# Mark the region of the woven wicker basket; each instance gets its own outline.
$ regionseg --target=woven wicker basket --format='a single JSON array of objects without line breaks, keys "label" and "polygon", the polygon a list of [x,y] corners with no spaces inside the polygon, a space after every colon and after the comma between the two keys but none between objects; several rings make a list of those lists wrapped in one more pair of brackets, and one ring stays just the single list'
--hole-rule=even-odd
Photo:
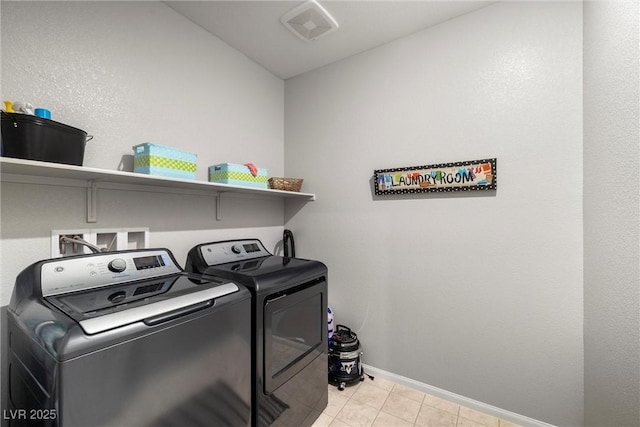
[{"label": "woven wicker basket", "polygon": [[303,179],[293,178],[281,178],[273,177],[268,180],[269,184],[269,188],[279,190],[299,192],[303,183]]}]

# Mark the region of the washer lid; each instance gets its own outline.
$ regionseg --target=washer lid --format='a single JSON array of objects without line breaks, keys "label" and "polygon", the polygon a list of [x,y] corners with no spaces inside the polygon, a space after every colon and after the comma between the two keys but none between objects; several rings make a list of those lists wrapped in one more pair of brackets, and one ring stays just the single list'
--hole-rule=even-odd
[{"label": "washer lid", "polygon": [[239,287],[235,283],[219,281],[195,281],[183,273],[173,276],[90,290],[45,298],[51,303],[76,321],[86,334],[95,334],[133,323],[143,321],[149,325],[154,324],[158,315],[165,319],[169,315],[180,316],[213,305],[213,300],[238,291]]},{"label": "washer lid", "polygon": [[[158,319],[151,319],[166,314],[185,315],[212,305],[214,299],[230,294],[239,290],[238,286],[232,283],[226,284],[173,298],[130,309],[80,321],[79,324],[87,334],[94,334],[121,326],[139,321],[145,321],[145,323],[152,324],[156,323]],[[181,314],[176,312],[186,308],[191,308],[191,310],[186,310]]]}]

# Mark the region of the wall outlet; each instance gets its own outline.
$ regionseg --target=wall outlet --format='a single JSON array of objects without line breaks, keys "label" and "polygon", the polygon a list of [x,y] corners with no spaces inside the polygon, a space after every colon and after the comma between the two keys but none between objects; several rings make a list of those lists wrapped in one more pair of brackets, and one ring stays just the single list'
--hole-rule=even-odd
[{"label": "wall outlet", "polygon": [[82,229],[52,230],[51,237],[51,258],[63,257],[82,254],[88,254],[94,252],[87,246],[80,243],[80,239],[88,243],[87,244],[102,252],[131,249],[143,249],[149,247],[149,228],[124,228],[122,229]]}]

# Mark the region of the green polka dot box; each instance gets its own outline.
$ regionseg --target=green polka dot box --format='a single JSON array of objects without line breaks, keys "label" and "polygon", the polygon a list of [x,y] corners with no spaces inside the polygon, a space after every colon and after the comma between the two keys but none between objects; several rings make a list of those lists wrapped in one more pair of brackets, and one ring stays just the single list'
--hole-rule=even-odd
[{"label": "green polka dot box", "polygon": [[246,186],[261,188],[268,188],[268,170],[263,168],[257,168],[257,176],[252,175],[251,171],[248,166],[230,163],[223,163],[210,166],[208,170],[209,174],[209,182]]},{"label": "green polka dot box", "polygon": [[144,143],[133,147],[134,153],[134,172],[138,173],[185,179],[196,179],[196,168],[197,154],[176,148],[153,143]]}]

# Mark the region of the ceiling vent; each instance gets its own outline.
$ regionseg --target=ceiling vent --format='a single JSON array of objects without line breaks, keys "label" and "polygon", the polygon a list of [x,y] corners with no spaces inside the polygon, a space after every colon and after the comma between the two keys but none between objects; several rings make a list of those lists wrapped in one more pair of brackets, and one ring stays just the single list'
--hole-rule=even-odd
[{"label": "ceiling vent", "polygon": [[308,41],[314,41],[321,37],[334,31],[338,28],[338,24],[334,18],[319,4],[314,0],[310,0],[293,9],[281,17],[282,24],[297,36],[303,40]]}]

